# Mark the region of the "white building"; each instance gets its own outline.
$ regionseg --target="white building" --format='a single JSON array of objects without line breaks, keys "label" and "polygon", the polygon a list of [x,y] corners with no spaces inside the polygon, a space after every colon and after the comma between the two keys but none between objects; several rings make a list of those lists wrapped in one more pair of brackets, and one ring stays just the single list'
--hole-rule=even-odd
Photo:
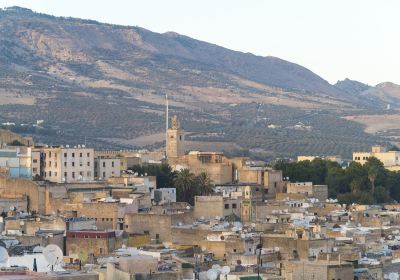
[{"label": "white building", "polygon": [[95,157],[94,168],[94,177],[97,178],[105,178],[120,177],[121,173],[121,169],[120,168],[121,162],[120,158],[98,157],[96,159]]},{"label": "white building", "polygon": [[57,183],[69,183],[83,181],[90,181],[94,180],[94,149],[77,146],[73,148],[65,147],[56,147],[42,148],[41,151],[42,154],[41,159],[43,161],[42,168],[43,179]]},{"label": "white building", "polygon": [[31,159],[30,148],[24,147],[11,146],[0,150],[0,172],[9,176],[13,178],[31,178]]},{"label": "white building", "polygon": [[162,188],[158,189],[154,189],[151,194],[151,198],[154,202],[155,204],[160,205],[176,202],[176,189],[174,188]]}]

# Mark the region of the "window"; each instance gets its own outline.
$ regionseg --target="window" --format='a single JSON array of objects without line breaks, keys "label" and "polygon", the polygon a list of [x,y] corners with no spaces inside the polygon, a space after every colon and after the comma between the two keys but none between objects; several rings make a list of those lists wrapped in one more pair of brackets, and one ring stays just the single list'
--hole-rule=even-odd
[{"label": "window", "polygon": [[81,171],[80,170],[79,174],[82,178],[83,176],[83,172]]},{"label": "window", "polygon": [[64,158],[67,158],[67,153],[64,153]]},{"label": "window", "polygon": [[87,153],[87,157],[90,157],[90,153]]},{"label": "window", "polygon": [[47,166],[51,167],[51,161],[49,161],[49,165]]},{"label": "window", "polygon": [[49,177],[51,177],[52,176],[52,172],[50,170],[49,172]]},{"label": "window", "polygon": [[51,157],[51,150],[49,153],[49,157]]},{"label": "window", "polygon": [[72,162],[72,166],[75,166],[75,162]]},{"label": "window", "polygon": [[91,171],[87,171],[87,177],[91,177]]},{"label": "window", "polygon": [[67,172],[64,172],[64,178],[68,177],[67,176]]},{"label": "window", "polygon": [[67,162],[64,162],[64,167],[67,167]]},{"label": "window", "polygon": [[72,157],[75,157],[75,153],[72,153]]},{"label": "window", "polygon": [[103,173],[103,178],[105,178],[106,177],[106,173],[104,171]]},{"label": "window", "polygon": [[81,152],[79,156],[81,157],[79,158],[82,158],[83,154]]},{"label": "window", "polygon": [[225,204],[225,209],[229,209],[229,204]]},{"label": "window", "polygon": [[103,248],[100,248],[100,254],[103,254]]},{"label": "window", "polygon": [[54,156],[56,159],[57,157],[57,153],[55,151]]},{"label": "window", "polygon": [[96,170],[94,174],[96,174],[93,176],[98,177],[98,173],[97,174]]},{"label": "window", "polygon": [[55,167],[57,168],[57,160],[55,163]]},{"label": "window", "polygon": [[102,167],[106,167],[106,164],[104,160],[102,165],[104,166]]},{"label": "window", "polygon": [[37,168],[33,168],[33,172],[36,173],[37,172]]},{"label": "window", "polygon": [[87,166],[90,166],[90,162],[87,162]]},{"label": "window", "polygon": [[72,178],[75,178],[75,172],[72,172]]},{"label": "window", "polygon": [[33,163],[37,163],[37,159],[33,159]]},{"label": "window", "polygon": [[232,206],[233,209],[236,209],[237,207],[236,203],[233,203]]},{"label": "window", "polygon": [[112,161],[112,167],[114,167],[114,161]]},{"label": "window", "polygon": [[80,166],[83,166],[83,164],[84,163],[80,162]]},{"label": "window", "polygon": [[56,173],[55,171],[54,176],[57,177],[57,172]]}]

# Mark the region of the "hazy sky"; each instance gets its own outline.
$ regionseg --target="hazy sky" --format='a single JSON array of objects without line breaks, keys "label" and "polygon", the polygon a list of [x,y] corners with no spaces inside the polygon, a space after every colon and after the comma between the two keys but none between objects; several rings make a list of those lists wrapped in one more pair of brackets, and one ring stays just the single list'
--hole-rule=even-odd
[{"label": "hazy sky", "polygon": [[271,55],[303,65],[333,83],[346,77],[374,85],[381,82],[390,81],[400,84],[400,0],[196,0],[145,0],[139,1],[127,0],[0,0],[0,7],[17,5],[47,14],[93,19],[103,22],[127,25],[137,25],[158,32],[173,31],[232,49],[264,56]]}]

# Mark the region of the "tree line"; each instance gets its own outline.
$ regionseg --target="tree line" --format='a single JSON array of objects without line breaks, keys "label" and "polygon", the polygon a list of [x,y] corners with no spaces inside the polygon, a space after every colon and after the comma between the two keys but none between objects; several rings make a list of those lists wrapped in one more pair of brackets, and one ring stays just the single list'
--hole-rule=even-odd
[{"label": "tree line", "polygon": [[277,170],[282,170],[283,176],[292,182],[304,182],[308,181],[317,184],[324,184],[328,185],[329,191],[329,197],[338,199],[340,203],[344,203],[348,204],[355,203],[366,204],[381,203],[393,201],[400,201],[400,172],[390,171],[386,169],[381,161],[374,157],[369,157],[365,164],[362,165],[356,162],[352,162],[345,168],[340,165],[336,162],[328,161],[317,158],[311,161],[289,162],[280,159],[274,166]]},{"label": "tree line", "polygon": [[213,193],[213,186],[212,181],[207,173],[201,173],[198,175],[194,174],[187,169],[183,169],[179,171],[173,171],[168,164],[154,165],[136,165],[129,168],[131,170],[141,175],[155,176],[156,178],[157,188],[176,188],[177,197],[177,201],[182,202],[187,202],[192,205],[194,205],[194,200],[195,196],[206,195]]}]

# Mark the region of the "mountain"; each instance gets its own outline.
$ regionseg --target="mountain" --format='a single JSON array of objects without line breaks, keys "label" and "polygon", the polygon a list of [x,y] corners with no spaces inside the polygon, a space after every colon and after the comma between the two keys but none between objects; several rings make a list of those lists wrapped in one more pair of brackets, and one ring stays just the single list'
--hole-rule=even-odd
[{"label": "mountain", "polygon": [[34,136],[38,140],[54,143],[87,143],[100,147],[114,144],[127,147],[137,143],[135,139],[152,139],[153,147],[161,147],[163,139],[164,119],[164,96],[168,93],[172,113],[178,113],[186,130],[190,132],[186,138],[200,145],[206,141],[221,144],[219,149],[249,149],[253,152],[289,156],[299,153],[327,153],[348,154],[353,149],[364,148],[378,140],[364,133],[362,125],[342,119],[344,112],[375,108],[375,103],[368,98],[362,98],[336,85],[332,85],[305,67],[274,57],[263,57],[231,50],[172,32],[160,34],[138,27],[112,25],[89,20],[57,17],[36,13],[24,8],[13,7],[0,10],[0,122],[16,123],[11,130]]},{"label": "mountain", "polygon": [[368,85],[357,81],[346,78],[346,79],[342,81],[339,81],[334,85],[341,90],[350,94],[357,94],[365,91],[371,88],[372,87]]},{"label": "mountain", "polygon": [[396,105],[400,104],[400,85],[395,84],[390,82],[383,82],[385,83],[381,83],[362,92],[362,95],[371,99],[379,100],[382,102],[389,104]]}]

